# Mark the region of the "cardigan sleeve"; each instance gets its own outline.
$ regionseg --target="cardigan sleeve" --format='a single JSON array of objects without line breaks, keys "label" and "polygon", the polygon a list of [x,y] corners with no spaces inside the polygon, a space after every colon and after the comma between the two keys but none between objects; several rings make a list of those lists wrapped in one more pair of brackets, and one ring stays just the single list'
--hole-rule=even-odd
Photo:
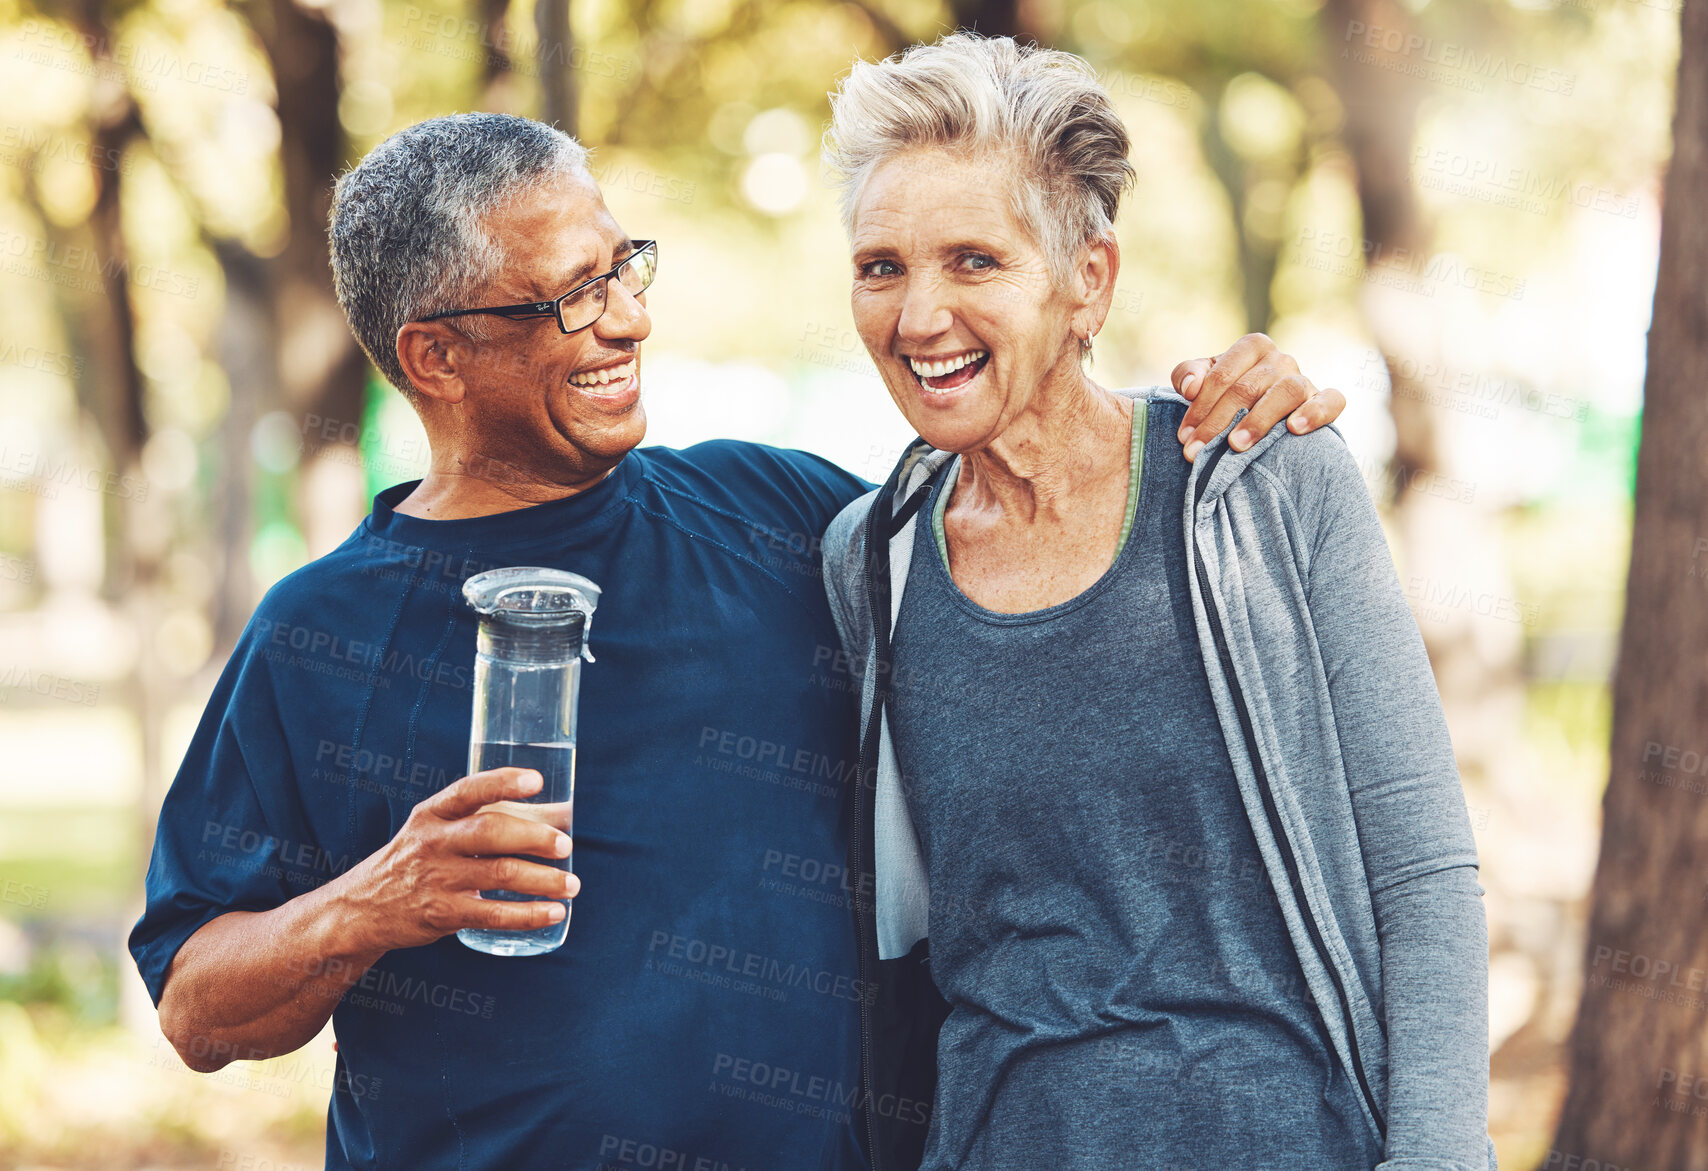
[{"label": "cardigan sleeve", "polygon": [[1287,476],[1309,555],[1306,582],[1309,613],[1324,668],[1377,927],[1388,1050],[1388,1112],[1384,1170],[1482,1171],[1491,1165],[1488,1138],[1487,930],[1473,836],[1448,730],[1424,645],[1400,584],[1374,507],[1351,453],[1337,435],[1303,436],[1310,474]]}]

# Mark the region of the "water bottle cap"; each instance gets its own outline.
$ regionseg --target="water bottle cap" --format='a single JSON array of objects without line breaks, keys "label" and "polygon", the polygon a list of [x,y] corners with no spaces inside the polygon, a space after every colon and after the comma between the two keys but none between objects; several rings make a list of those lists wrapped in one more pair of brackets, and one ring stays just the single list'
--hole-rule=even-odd
[{"label": "water bottle cap", "polygon": [[599,585],[575,573],[543,567],[509,567],[480,573],[465,581],[463,591],[466,602],[481,616],[509,626],[534,629],[561,628],[564,635],[581,638],[581,656],[590,662],[594,659],[584,639],[601,592]]}]

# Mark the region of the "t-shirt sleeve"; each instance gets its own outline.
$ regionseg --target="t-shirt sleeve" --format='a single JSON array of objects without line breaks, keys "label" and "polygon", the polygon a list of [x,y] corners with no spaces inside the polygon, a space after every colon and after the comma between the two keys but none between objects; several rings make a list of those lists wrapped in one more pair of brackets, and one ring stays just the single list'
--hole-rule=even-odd
[{"label": "t-shirt sleeve", "polygon": [[129,936],[130,950],[154,1002],[158,1005],[174,958],[185,941],[212,919],[231,911],[260,911],[278,907],[303,890],[291,888],[288,869],[278,864],[287,838],[280,825],[299,821],[286,813],[296,792],[289,751],[263,643],[255,631],[266,622],[258,617],[246,630],[216,686],[161,809],[145,885],[146,909]]},{"label": "t-shirt sleeve", "polygon": [[877,487],[827,459],[805,451],[789,449],[777,452],[809,513],[805,519],[806,527],[812,528],[816,535],[822,532],[847,504]]},{"label": "t-shirt sleeve", "polygon": [[769,565],[784,557],[799,561],[799,571],[817,577],[821,561],[822,538],[828,525],[850,502],[871,491],[874,486],[823,457],[805,451],[727,440],[712,440],[681,453],[702,477],[693,489],[701,501],[748,525],[751,548]]}]

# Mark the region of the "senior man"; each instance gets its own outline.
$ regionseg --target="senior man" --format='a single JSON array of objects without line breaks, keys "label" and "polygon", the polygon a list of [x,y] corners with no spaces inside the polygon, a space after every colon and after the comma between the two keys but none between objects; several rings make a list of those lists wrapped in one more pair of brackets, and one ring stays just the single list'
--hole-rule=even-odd
[{"label": "senior man", "polygon": [[[862,1111],[881,1108],[925,1124],[930,1102],[860,1102],[857,1050],[859,983],[843,844],[857,750],[851,690],[825,666],[839,644],[820,585],[815,536],[867,483],[812,455],[730,441],[644,451],[638,348],[651,329],[643,297],[657,263],[657,245],[629,238],[605,207],[579,144],[552,128],[510,115],[466,115],[421,122],[388,139],[339,181],[332,215],[332,260],[340,301],[365,352],[420,412],[433,454],[424,479],[385,490],[346,543],[272,588],[233,651],[161,812],[143,914],[130,943],[168,1038],[189,1066],[205,1071],[298,1049],[332,1019],[338,1043],[325,1158],[331,1168],[861,1168]],[[604,587],[582,699],[575,868],[586,885],[564,947],[542,956],[503,959],[462,946],[459,927],[535,928],[562,918],[559,903],[481,900],[483,887],[563,898],[582,884],[542,861],[570,853],[564,834],[489,806],[538,790],[538,774],[509,769],[465,777],[475,625],[460,596],[468,575],[505,564],[551,566],[585,574]],[[1296,407],[1296,430],[1327,422],[1345,401],[1313,390],[1264,338],[1176,369],[1199,382],[1198,420],[1217,430],[1265,386],[1256,434]]]}]

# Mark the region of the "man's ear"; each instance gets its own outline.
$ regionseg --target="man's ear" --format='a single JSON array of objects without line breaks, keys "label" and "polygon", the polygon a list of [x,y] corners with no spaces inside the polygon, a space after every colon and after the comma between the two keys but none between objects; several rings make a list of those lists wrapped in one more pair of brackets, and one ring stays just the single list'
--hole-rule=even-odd
[{"label": "man's ear", "polygon": [[396,337],[396,354],[404,373],[421,394],[436,401],[452,404],[462,403],[466,391],[461,372],[470,354],[472,344],[450,327],[434,322],[408,322],[400,327]]},{"label": "man's ear", "polygon": [[1120,266],[1120,250],[1112,231],[1090,242],[1075,271],[1074,288],[1080,304],[1074,313],[1072,323],[1076,333],[1088,339],[1100,332],[1111,308]]}]

